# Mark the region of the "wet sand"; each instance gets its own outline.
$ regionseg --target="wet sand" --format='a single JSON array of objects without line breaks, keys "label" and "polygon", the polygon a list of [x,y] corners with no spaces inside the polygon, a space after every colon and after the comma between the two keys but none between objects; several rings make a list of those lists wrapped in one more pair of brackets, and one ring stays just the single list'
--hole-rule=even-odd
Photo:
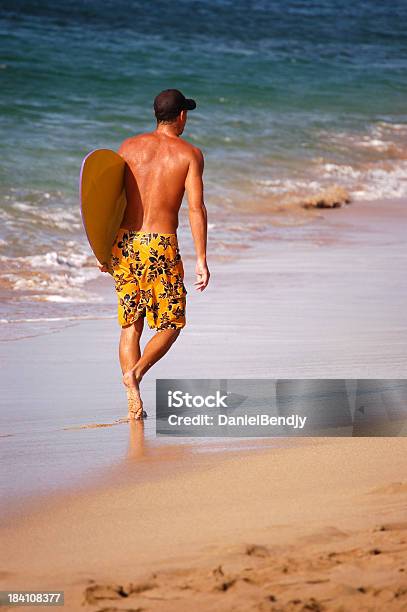
[{"label": "wet sand", "polygon": [[[404,203],[387,201],[370,206],[366,203],[328,211],[301,237],[255,245],[236,261],[214,259],[211,285],[203,295],[193,293],[192,262],[186,261],[189,295],[188,325],[169,354],[142,383],[148,418],[143,432],[115,421],[126,414],[126,400],[117,359],[118,326],[115,319],[76,322],[51,334],[0,343],[2,387],[2,460],[1,488],[8,510],[19,500],[18,511],[1,535],[8,558],[2,563],[1,588],[63,588],[66,593],[66,610],[222,610],[364,610],[401,610],[405,604],[406,525],[402,516],[406,501],[406,439],[304,439],[299,446],[279,445],[228,453],[221,446],[212,451],[211,444],[176,446],[154,438],[154,388],[156,378],[285,378],[405,378],[407,370],[406,254],[405,235],[407,212]],[[114,316],[115,299],[110,278],[101,277],[97,290],[111,293]],[[54,492],[41,498],[42,510],[21,495]]]}]

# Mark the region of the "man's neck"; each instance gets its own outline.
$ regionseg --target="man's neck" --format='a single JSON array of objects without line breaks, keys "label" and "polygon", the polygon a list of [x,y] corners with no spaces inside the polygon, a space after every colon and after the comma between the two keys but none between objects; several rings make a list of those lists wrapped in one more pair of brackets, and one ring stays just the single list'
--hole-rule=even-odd
[{"label": "man's neck", "polygon": [[179,137],[178,128],[176,124],[169,124],[159,123],[157,126],[156,131],[157,133],[166,135],[172,137]]}]

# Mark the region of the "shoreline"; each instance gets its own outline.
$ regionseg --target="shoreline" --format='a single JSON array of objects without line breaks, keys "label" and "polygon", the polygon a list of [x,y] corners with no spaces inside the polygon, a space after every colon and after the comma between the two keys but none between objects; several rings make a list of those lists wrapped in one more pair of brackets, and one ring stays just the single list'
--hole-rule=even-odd
[{"label": "shoreline", "polygon": [[[240,262],[249,259],[255,267],[264,257],[266,247],[268,256],[280,257],[280,250],[293,244],[298,248],[314,246],[319,247],[334,245],[357,244],[359,240],[379,246],[396,237],[402,240],[402,225],[407,226],[405,199],[398,198],[372,200],[356,200],[336,208],[315,208],[307,210],[300,207],[271,209],[268,214],[255,215],[239,211],[235,226],[231,225],[230,212],[219,215],[208,235],[209,261],[214,273],[222,275],[224,266],[229,266],[229,273],[235,271]],[[77,302],[74,295],[72,301],[78,311],[77,315],[70,304],[71,300],[52,295],[47,299],[33,301],[33,315],[10,320],[6,315],[0,321],[0,343],[57,331],[63,326],[80,321],[114,319],[116,299],[111,277],[100,273],[96,277],[86,281],[79,291],[90,298],[89,304],[85,304],[83,298]],[[187,273],[192,279],[193,271],[192,241],[187,219],[184,218],[179,229],[180,246]],[[217,242],[216,234],[224,221],[229,228],[230,242]],[[0,287],[0,292],[5,303],[11,303],[13,291]],[[23,311],[30,293],[18,295]],[[251,229],[245,237],[245,225]],[[85,267],[83,271],[86,275],[89,269]]]},{"label": "shoreline", "polygon": [[64,504],[75,497],[89,494],[96,495],[110,488],[121,487],[135,479],[131,469],[137,464],[137,484],[153,481],[163,481],[175,470],[187,473],[194,469],[195,464],[205,465],[235,457],[242,453],[246,455],[261,453],[266,450],[307,444],[308,438],[252,438],[218,439],[214,438],[201,441],[194,439],[164,437],[152,438],[152,432],[146,436],[144,423],[136,421],[131,423],[111,423],[86,426],[80,429],[97,429],[101,427],[111,428],[117,425],[129,431],[127,449],[121,458],[116,458],[108,465],[101,467],[93,467],[91,471],[57,487],[39,491],[28,492],[10,497],[2,506],[0,513],[0,520],[4,526],[23,520],[33,514],[40,513],[43,506]]},{"label": "shoreline", "polygon": [[[255,265],[257,261],[263,259],[265,245],[270,255],[275,248],[278,253],[280,246],[295,244],[306,247],[312,244],[321,248],[336,244],[343,245],[362,241],[362,244],[388,244],[389,239],[403,241],[405,229],[407,228],[407,208],[405,198],[383,198],[375,200],[358,200],[332,208],[316,208],[306,209],[299,207],[278,211],[271,210],[268,215],[262,213],[261,220],[264,224],[268,223],[275,232],[273,236],[263,236],[259,226],[258,240],[253,244],[245,245],[243,232],[240,228],[235,230],[235,234],[241,238],[240,243],[241,249],[224,246],[224,252],[211,251],[211,231],[208,235],[208,262],[213,264],[221,276],[223,267],[238,265],[246,258]],[[192,277],[195,259],[189,251],[192,245],[189,227],[182,227],[182,236],[178,228],[180,244],[187,273]],[[113,296],[112,303],[116,304],[113,286],[108,275],[102,275],[87,282],[87,287],[101,296]],[[285,224],[283,220],[292,217],[298,220],[304,218],[304,223]],[[242,214],[242,219],[253,220],[253,215]],[[216,233],[216,226],[212,231]]]}]

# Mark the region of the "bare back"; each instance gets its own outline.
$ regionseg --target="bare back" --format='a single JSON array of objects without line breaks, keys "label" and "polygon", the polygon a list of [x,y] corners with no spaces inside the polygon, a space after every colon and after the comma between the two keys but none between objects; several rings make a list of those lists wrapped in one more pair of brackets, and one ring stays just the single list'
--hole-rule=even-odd
[{"label": "bare back", "polygon": [[185,189],[185,184],[191,160],[194,155],[195,147],[180,138],[156,132],[152,132],[132,137],[123,142],[118,152],[127,162],[126,173],[126,185],[127,205],[121,226],[138,231],[165,233],[175,233],[178,226],[178,214],[182,201]]}]

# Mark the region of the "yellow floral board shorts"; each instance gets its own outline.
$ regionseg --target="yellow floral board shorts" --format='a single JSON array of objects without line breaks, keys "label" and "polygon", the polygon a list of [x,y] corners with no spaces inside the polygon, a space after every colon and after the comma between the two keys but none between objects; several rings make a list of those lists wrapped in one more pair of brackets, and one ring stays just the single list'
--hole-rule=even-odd
[{"label": "yellow floral board shorts", "polygon": [[184,271],[176,234],[145,233],[124,228],[120,228],[113,243],[111,257],[111,262],[118,300],[118,321],[121,326],[129,325],[140,317],[145,316],[149,327],[158,331],[169,329],[179,329],[184,327],[186,323],[185,315],[187,290],[184,285]]}]

